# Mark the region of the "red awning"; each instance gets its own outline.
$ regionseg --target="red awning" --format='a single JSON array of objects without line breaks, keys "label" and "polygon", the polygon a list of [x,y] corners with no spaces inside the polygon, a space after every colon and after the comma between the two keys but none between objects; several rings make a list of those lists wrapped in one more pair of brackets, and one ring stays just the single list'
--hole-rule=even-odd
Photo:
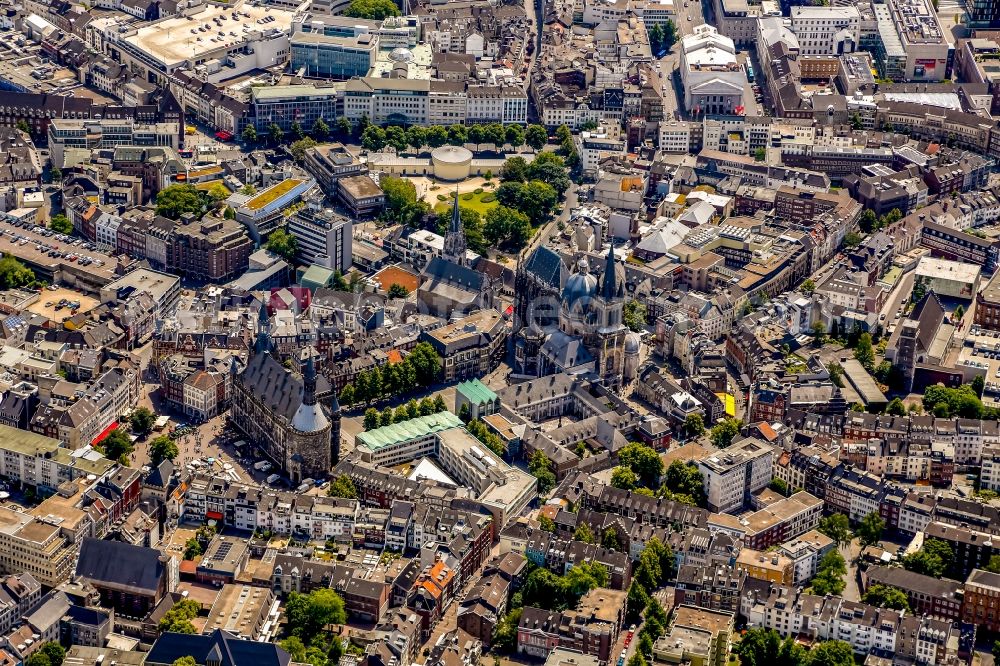
[{"label": "red awning", "polygon": [[207,511],[206,516],[208,519],[221,520],[223,519],[223,515],[221,513],[213,511]]},{"label": "red awning", "polygon": [[109,426],[96,437],[91,444],[93,446],[97,445],[107,437],[112,431],[116,430],[120,425],[116,422],[112,422]]}]

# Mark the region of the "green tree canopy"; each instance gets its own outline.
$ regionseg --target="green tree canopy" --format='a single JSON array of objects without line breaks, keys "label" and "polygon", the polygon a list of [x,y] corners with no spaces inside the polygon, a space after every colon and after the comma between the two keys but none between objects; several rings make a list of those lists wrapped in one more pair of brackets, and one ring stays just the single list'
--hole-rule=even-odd
[{"label": "green tree canopy", "polygon": [[178,456],[179,450],[175,442],[168,436],[162,435],[155,438],[150,442],[149,447],[150,456],[154,466],[167,459],[173,460]]},{"label": "green tree canopy", "polygon": [[623,313],[623,322],[632,332],[640,332],[645,329],[647,317],[647,308],[643,303],[635,299],[631,299],[624,304]]},{"label": "green tree canopy", "polygon": [[200,604],[194,600],[188,599],[182,599],[172,606],[170,610],[166,612],[161,619],[158,626],[159,631],[166,632],[192,634],[196,633],[196,629],[191,622],[200,613]]},{"label": "green tree canopy", "polygon": [[124,465],[128,457],[134,451],[134,447],[128,435],[121,429],[114,430],[100,442],[99,447],[103,449],[104,454],[107,458],[118,461]]},{"label": "green tree canopy", "polygon": [[280,144],[284,136],[284,131],[278,123],[272,122],[267,126],[268,138],[275,144]]},{"label": "green tree canopy", "polygon": [[185,183],[177,183],[160,190],[156,198],[156,213],[165,217],[176,220],[186,213],[200,214],[206,206],[206,201],[198,190],[192,185]]},{"label": "green tree canopy", "polygon": [[185,543],[185,548],[183,552],[183,560],[193,560],[203,554],[204,550],[201,544],[197,538],[191,536]]},{"label": "green tree canopy", "polygon": [[742,422],[732,418],[727,417],[712,428],[710,436],[712,443],[719,448],[725,448],[731,445],[735,438],[739,435]]},{"label": "green tree canopy", "polygon": [[435,125],[428,128],[427,129],[425,140],[426,140],[426,144],[432,148],[436,148],[448,144],[448,129],[439,125]]},{"label": "green tree canopy", "polygon": [[904,404],[900,398],[896,397],[889,402],[886,408],[886,413],[892,415],[901,416],[905,416],[907,412]]},{"label": "green tree canopy", "polygon": [[401,284],[397,283],[392,283],[387,291],[387,295],[391,298],[405,298],[409,295],[409,291],[406,287]]},{"label": "green tree canopy", "polygon": [[734,646],[733,650],[740,659],[741,666],[803,666],[807,655],[807,650],[790,636],[783,640],[776,630],[753,627],[746,630],[739,642]]},{"label": "green tree canopy", "polygon": [[[318,141],[324,141],[329,135],[331,130],[329,126],[321,116],[315,120],[311,129],[311,133],[314,139]],[[351,127],[350,122],[347,118],[342,116],[338,121],[338,131],[341,131],[345,136],[350,134]],[[343,120],[346,124],[346,132],[344,125],[339,121]]]},{"label": "green tree canopy", "polygon": [[570,181],[565,162],[561,157],[551,152],[540,152],[528,166],[526,177],[528,181],[535,180],[540,181],[553,187],[560,196],[569,188]]},{"label": "green tree canopy", "polygon": [[265,247],[270,251],[284,259],[290,263],[294,262],[298,246],[297,238],[283,229],[279,228],[271,232],[267,240]]},{"label": "green tree canopy", "polygon": [[835,513],[826,517],[821,520],[817,529],[822,533],[834,541],[838,547],[849,543],[852,537],[849,520],[844,514],[839,513]]},{"label": "green tree canopy", "polygon": [[678,496],[690,498],[693,505],[703,506],[705,501],[704,486],[704,479],[696,464],[674,460],[667,468],[664,474],[663,488],[671,493],[676,500]]},{"label": "green tree canopy", "polygon": [[307,150],[316,146],[317,145],[317,141],[311,137],[306,136],[293,142],[289,147],[289,151],[295,161],[301,164]]},{"label": "green tree canopy", "polygon": [[28,268],[13,256],[7,255],[0,259],[0,288],[5,289],[9,289],[23,287],[32,284],[35,280],[35,276],[32,270]]},{"label": "green tree canopy", "polygon": [[277,644],[289,654],[293,662],[302,663],[306,663],[306,646],[299,637],[293,635],[282,640]]},{"label": "green tree canopy", "polygon": [[862,546],[868,546],[876,544],[881,540],[882,534],[885,527],[885,522],[878,514],[873,512],[865,516],[858,525],[855,531]]},{"label": "green tree canopy", "polygon": [[529,459],[529,471],[538,481],[539,493],[544,494],[548,493],[555,485],[556,481],[555,475],[551,470],[552,463],[541,450],[534,451]]},{"label": "green tree canopy", "polygon": [[684,431],[687,436],[693,438],[699,437],[704,434],[705,430],[704,422],[702,416],[697,413],[692,413],[686,417],[684,425]]},{"label": "green tree canopy", "polygon": [[370,125],[362,132],[361,139],[362,147],[369,151],[376,152],[381,151],[387,144],[387,138],[385,130],[375,125]]},{"label": "green tree canopy", "polygon": [[528,163],[523,157],[515,156],[507,159],[501,168],[500,175],[500,179],[502,183],[521,183],[526,182],[528,175]]},{"label": "green tree canopy", "polygon": [[318,588],[306,594],[291,592],[288,597],[285,610],[289,628],[292,634],[308,642],[329,624],[343,624],[347,618],[343,599],[333,590],[328,588]]},{"label": "green tree canopy", "polygon": [[907,595],[901,589],[894,587],[880,584],[876,584],[869,587],[862,598],[863,602],[874,606],[898,610],[910,611]]},{"label": "green tree canopy", "polygon": [[388,17],[394,16],[398,16],[400,12],[396,4],[390,0],[352,0],[348,8],[344,13],[346,16],[380,21]]},{"label": "green tree canopy", "polygon": [[47,656],[51,665],[52,666],[61,666],[65,658],[66,652],[64,648],[57,642],[53,641],[48,641],[42,645],[39,651]]},{"label": "green tree canopy", "polygon": [[618,466],[613,470],[610,482],[613,487],[625,490],[634,490],[639,484],[639,480],[637,475],[629,467],[623,466]]},{"label": "green tree canopy", "polygon": [[924,543],[921,549],[902,558],[903,567],[910,571],[937,578],[942,577],[954,564],[954,552],[948,543],[940,539],[928,538]]},{"label": "green tree canopy", "polygon": [[380,186],[385,196],[385,206],[383,218],[390,222],[396,222],[407,225],[415,225],[423,215],[429,210],[429,206],[425,202],[418,200],[415,185],[408,179],[389,176],[380,179]]},{"label": "green tree canopy", "polygon": [[132,432],[137,435],[144,435],[150,432],[156,420],[156,416],[154,412],[145,406],[139,406],[133,410],[129,417],[129,422]]},{"label": "green tree canopy", "polygon": [[74,229],[72,224],[66,215],[60,213],[52,216],[49,226],[54,232],[65,234],[72,234]]},{"label": "green tree canopy", "polygon": [[501,248],[511,251],[517,251],[524,247],[530,239],[533,231],[529,217],[521,212],[503,205],[493,206],[487,213],[482,235],[492,246]]},{"label": "green tree canopy", "polygon": [[619,462],[636,474],[641,484],[648,488],[658,487],[660,477],[663,472],[663,463],[657,452],[647,445],[633,441],[621,448],[618,453]]},{"label": "green tree canopy", "polygon": [[366,431],[373,430],[379,427],[379,412],[374,407],[370,407],[364,412],[363,427]]},{"label": "green tree canopy", "polygon": [[548,134],[544,126],[535,124],[528,126],[525,132],[525,138],[527,145],[536,151],[540,150],[548,143]]},{"label": "green tree canopy", "polygon": [[813,594],[820,596],[841,594],[846,586],[844,579],[846,572],[846,562],[838,550],[830,550],[822,559],[817,568],[817,572],[812,581],[811,588]]},{"label": "green tree canopy", "polygon": [[855,666],[853,649],[849,643],[838,640],[822,641],[813,647],[808,653],[805,666]]},{"label": "green tree canopy", "polygon": [[854,351],[854,358],[870,373],[875,369],[875,356],[872,344],[872,338],[870,334],[866,332],[861,334]]},{"label": "green tree canopy", "polygon": [[328,496],[349,499],[358,499],[358,492],[356,486],[350,477],[345,474],[340,474],[331,481],[327,494]]},{"label": "green tree canopy", "polygon": [[596,537],[588,524],[581,522],[574,532],[573,538],[576,540],[592,544],[596,544]]}]

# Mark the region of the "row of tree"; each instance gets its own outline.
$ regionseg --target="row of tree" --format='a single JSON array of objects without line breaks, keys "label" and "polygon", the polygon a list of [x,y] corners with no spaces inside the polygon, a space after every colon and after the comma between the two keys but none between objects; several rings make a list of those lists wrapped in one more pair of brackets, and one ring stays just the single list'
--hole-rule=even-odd
[{"label": "row of tree", "polygon": [[484,423],[476,418],[467,423],[467,430],[482,443],[494,453],[498,456],[504,457],[508,451],[502,439],[496,434],[488,429]]},{"label": "row of tree", "polygon": [[548,143],[548,133],[542,125],[530,125],[525,128],[517,124],[505,125],[499,123],[466,125],[456,124],[446,127],[439,125],[428,126],[412,125],[406,128],[394,124],[384,128],[369,123],[360,134],[362,147],[370,151],[380,151],[390,146],[398,153],[403,153],[408,147],[418,152],[426,147],[435,148],[446,145],[464,146],[471,143],[476,145],[477,149],[484,144],[493,145],[495,149],[499,150],[506,145],[516,150],[525,144],[537,152]]},{"label": "row of tree", "polygon": [[645,444],[634,442],[622,448],[618,455],[620,464],[613,471],[611,477],[611,486],[649,496],[654,496],[695,506],[704,506],[705,500],[703,477],[696,465],[675,460],[664,472],[662,460],[657,452]]},{"label": "row of tree", "polygon": [[423,398],[419,403],[413,399],[395,409],[387,406],[381,413],[373,407],[368,408],[364,413],[363,426],[366,431],[389,425],[406,421],[422,416],[448,411],[443,399],[439,393],[432,399],[428,397]]},{"label": "row of tree", "polygon": [[366,403],[384,399],[429,386],[437,380],[441,372],[441,358],[429,343],[422,342],[417,344],[401,362],[373,368],[368,371],[359,372],[353,383],[345,385],[341,390],[338,397],[341,404],[348,407],[358,403]]},{"label": "row of tree", "polygon": [[902,213],[898,208],[894,208],[881,216],[877,216],[871,209],[866,209],[859,220],[859,227],[866,233],[872,233],[888,227],[902,218]]},{"label": "row of tree", "polygon": [[840,595],[846,586],[845,577],[847,572],[846,561],[837,549],[832,549],[821,559],[817,566],[817,571],[811,583],[810,593],[818,596],[835,595]]},{"label": "row of tree", "polygon": [[854,666],[855,662],[853,650],[850,644],[838,640],[818,642],[810,649],[798,642],[791,636],[783,639],[774,629],[750,628],[743,635],[738,644],[734,646],[733,651],[739,658],[740,666]]},{"label": "row of tree", "polygon": [[556,478],[552,469],[553,465],[550,459],[540,450],[536,450],[530,456],[528,462],[528,468],[531,475],[535,476],[538,482],[538,493],[544,496],[556,486]]},{"label": "row of tree", "polygon": [[669,50],[678,41],[678,32],[675,23],[669,19],[663,24],[654,24],[648,31],[648,38],[651,49],[654,54]]},{"label": "row of tree", "polygon": [[852,532],[848,517],[841,513],[835,513],[825,517],[821,520],[817,529],[832,540],[838,547],[848,544],[856,535],[863,547],[876,544],[881,540],[885,525],[885,521],[876,513],[869,514],[859,521],[854,531]]},{"label": "row of tree", "polygon": [[[335,134],[344,139],[349,138],[354,131],[354,125],[345,117],[341,116],[336,122],[333,130],[323,118],[318,118],[313,124],[309,132],[297,121],[293,121],[289,127],[288,133],[276,122],[270,122],[266,127],[266,132],[262,135],[253,124],[248,124],[244,129],[241,135],[242,140],[247,144],[254,145],[264,140],[276,146],[281,144],[288,138],[292,139],[292,146],[307,139],[316,142],[323,142]],[[300,143],[301,153],[310,145]],[[366,127],[367,120],[363,119]]]},{"label": "row of tree", "polygon": [[25,666],[61,666],[65,658],[65,650],[58,642],[50,641],[43,644],[24,661]]},{"label": "row of tree", "polygon": [[658,538],[654,537],[647,542],[633,568],[633,578],[627,593],[627,614],[626,622],[635,623],[648,606],[650,601],[657,590],[674,579],[676,575],[676,563],[673,552],[670,546],[661,542]]},{"label": "row of tree", "polygon": [[653,662],[653,650],[656,640],[663,635],[668,623],[668,616],[659,601],[655,597],[650,596],[643,610],[643,625],[637,634],[637,650],[629,662],[629,666],[645,666]]}]

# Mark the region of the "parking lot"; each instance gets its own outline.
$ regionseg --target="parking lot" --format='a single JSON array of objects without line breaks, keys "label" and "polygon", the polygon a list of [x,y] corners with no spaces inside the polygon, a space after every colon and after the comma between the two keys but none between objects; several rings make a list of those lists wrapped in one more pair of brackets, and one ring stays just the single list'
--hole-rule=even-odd
[{"label": "parking lot", "polygon": [[86,240],[59,233],[45,227],[24,222],[9,222],[1,233],[21,247],[32,244],[37,252],[55,259],[65,259],[71,262],[76,262],[81,266],[88,266],[92,264],[98,267],[104,266],[111,263],[111,259],[98,252],[96,245]]},{"label": "parking lot", "polygon": [[34,267],[46,269],[55,276],[62,267],[81,266],[86,274],[90,275],[98,282],[108,283],[116,277],[117,260],[99,251],[95,245],[83,239],[61,234],[33,223],[20,221],[0,221],[0,251],[5,255],[11,255]]},{"label": "parking lot", "polygon": [[37,314],[57,323],[61,323],[77,314],[86,314],[99,305],[98,299],[86,296],[77,291],[60,287],[51,286],[47,289],[42,291],[38,301],[28,306],[27,310],[32,313]]}]

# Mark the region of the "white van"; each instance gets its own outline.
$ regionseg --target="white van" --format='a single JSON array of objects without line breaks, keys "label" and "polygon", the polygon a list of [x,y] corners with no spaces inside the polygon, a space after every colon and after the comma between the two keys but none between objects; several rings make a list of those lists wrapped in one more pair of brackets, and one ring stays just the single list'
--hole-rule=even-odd
[{"label": "white van", "polygon": [[280,475],[276,473],[269,475],[266,480],[267,483],[271,485],[275,484],[275,483],[281,479]]}]

